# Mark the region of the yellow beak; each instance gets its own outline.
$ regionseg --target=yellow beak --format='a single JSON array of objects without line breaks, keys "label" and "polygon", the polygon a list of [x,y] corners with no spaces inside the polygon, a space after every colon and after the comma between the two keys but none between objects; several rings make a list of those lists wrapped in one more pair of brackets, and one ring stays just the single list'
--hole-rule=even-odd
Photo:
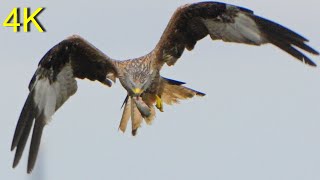
[{"label": "yellow beak", "polygon": [[134,88],[133,91],[135,94],[139,94],[143,92],[142,91],[140,88]]}]

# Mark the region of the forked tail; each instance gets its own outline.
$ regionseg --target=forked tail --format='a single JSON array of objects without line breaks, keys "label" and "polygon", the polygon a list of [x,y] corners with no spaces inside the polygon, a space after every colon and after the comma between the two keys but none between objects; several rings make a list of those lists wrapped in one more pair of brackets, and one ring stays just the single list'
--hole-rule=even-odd
[{"label": "forked tail", "polygon": [[162,103],[166,104],[171,105],[175,103],[179,103],[180,100],[191,98],[195,96],[204,96],[205,94],[201,92],[191,89],[182,85],[186,83],[178,81],[162,77],[161,80],[160,85],[158,88],[158,93],[154,94],[148,93],[143,93],[141,98],[131,97],[127,95],[122,106],[124,108],[122,116],[120,123],[119,128],[122,132],[126,132],[125,131],[130,118],[131,119],[132,127],[132,135],[136,135],[137,131],[144,119],[147,124],[150,125],[155,117],[155,110],[154,105],[161,111],[163,111],[163,107]]}]

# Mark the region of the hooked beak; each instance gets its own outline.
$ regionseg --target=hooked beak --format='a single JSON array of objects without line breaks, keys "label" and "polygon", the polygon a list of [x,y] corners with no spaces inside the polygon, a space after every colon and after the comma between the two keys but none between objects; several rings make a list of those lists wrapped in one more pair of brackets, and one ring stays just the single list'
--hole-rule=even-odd
[{"label": "hooked beak", "polygon": [[133,91],[134,94],[139,95],[142,93],[142,89],[138,88],[134,88]]}]

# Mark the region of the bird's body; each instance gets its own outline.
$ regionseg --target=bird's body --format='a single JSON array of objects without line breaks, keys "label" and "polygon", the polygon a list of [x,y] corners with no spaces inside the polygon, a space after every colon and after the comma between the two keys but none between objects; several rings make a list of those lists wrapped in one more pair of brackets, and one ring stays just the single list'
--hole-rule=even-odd
[{"label": "bird's body", "polygon": [[[174,65],[181,56],[185,49],[192,50],[198,41],[209,35],[212,40],[221,40],[225,42],[241,43],[258,46],[269,43],[273,44],[302,62],[311,66],[316,65],[312,60],[303,54],[300,50],[316,55],[320,55],[317,51],[306,44],[307,39],[287,28],[264,18],[254,15],[253,11],[240,7],[217,2],[201,2],[181,6],[175,11],[158,43],[152,51],[146,55],[138,58],[123,61],[113,60],[80,36],[74,35],[62,41],[49,50],[40,61],[37,69],[29,85],[30,92],[20,115],[12,143],[11,149],[16,151],[13,167],[17,165],[21,157],[34,121],[34,128],[30,147],[28,165],[28,172],[32,172],[36,159],[43,129],[53,115],[64,103],[71,96],[77,92],[77,79],[88,79],[92,81],[97,81],[110,87],[117,78],[127,92],[127,97],[125,98],[122,117],[120,122],[119,129],[124,132],[130,119],[132,123],[132,134],[135,135],[143,120],[149,125],[155,117],[155,107],[163,112],[163,103],[170,105],[184,99],[191,98],[195,96],[204,96],[205,94],[186,87],[183,82],[162,77],[160,73],[164,65]],[[189,68],[193,71],[201,71],[201,66]]]}]

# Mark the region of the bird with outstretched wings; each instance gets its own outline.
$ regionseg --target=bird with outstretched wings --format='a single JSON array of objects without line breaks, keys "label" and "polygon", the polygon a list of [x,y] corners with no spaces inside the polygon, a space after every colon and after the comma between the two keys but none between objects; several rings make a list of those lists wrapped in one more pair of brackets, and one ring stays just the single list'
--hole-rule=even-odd
[{"label": "bird with outstretched wings", "polygon": [[120,122],[119,129],[124,132],[130,119],[132,126],[132,134],[135,135],[143,120],[149,125],[154,118],[156,108],[162,112],[164,103],[170,105],[184,99],[191,98],[195,96],[204,96],[205,94],[184,86],[185,83],[160,76],[160,72],[164,64],[171,66],[180,58],[185,49],[192,50],[198,41],[209,35],[212,40],[216,40],[253,45],[257,46],[270,43],[274,45],[306,64],[313,66],[317,66],[311,59],[301,52],[301,50],[316,55],[320,55],[317,51],[306,44],[307,39],[283,26],[254,14],[251,10],[237,6],[216,2],[200,2],[181,6],[175,11],[157,45],[151,52],[144,56],[128,60],[120,61],[112,59],[81,37],[74,35],[62,41],[49,50],[40,61],[37,69],[29,85],[29,94],[24,105],[17,124],[12,143],[11,150],[15,150],[13,167],[17,166],[20,160],[32,127],[33,129],[28,162],[27,173],[31,172],[35,164],[40,144],[41,136],[44,128],[54,114],[77,90],[77,79],[88,79],[92,81],[97,81],[105,85],[110,86],[118,79],[127,92],[127,96],[124,101],[122,118]]}]

